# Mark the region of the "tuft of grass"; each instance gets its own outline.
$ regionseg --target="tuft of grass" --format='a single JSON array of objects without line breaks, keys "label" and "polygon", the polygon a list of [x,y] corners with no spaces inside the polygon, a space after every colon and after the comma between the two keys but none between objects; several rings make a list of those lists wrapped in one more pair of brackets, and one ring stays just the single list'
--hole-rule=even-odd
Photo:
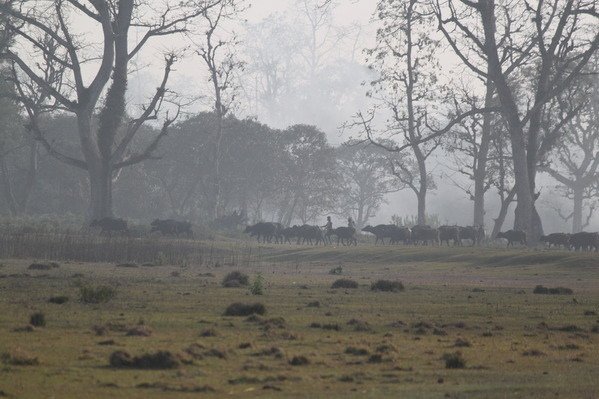
[{"label": "tuft of grass", "polygon": [[67,296],[56,296],[48,299],[48,303],[57,304],[63,304],[69,301],[69,297]]},{"label": "tuft of grass", "polygon": [[250,286],[250,291],[252,295],[263,295],[264,293],[264,279],[261,273],[258,273],[255,277],[251,287]]},{"label": "tuft of grass", "polygon": [[462,352],[457,352],[444,354],[442,358],[445,362],[445,367],[448,369],[461,369],[465,368],[466,364],[466,362],[461,353]]},{"label": "tuft of grass", "polygon": [[535,349],[529,349],[531,350],[527,350],[522,353],[523,356],[534,357],[546,356],[545,355],[545,353],[539,350]]},{"label": "tuft of grass", "polygon": [[138,336],[147,337],[152,335],[152,330],[148,327],[144,325],[137,325],[137,326],[130,328],[126,333],[127,336]]},{"label": "tuft of grass", "polygon": [[309,360],[304,356],[300,356],[294,356],[289,362],[290,365],[295,366],[302,366],[310,364]]},{"label": "tuft of grass", "polygon": [[35,327],[42,327],[46,325],[45,315],[41,312],[36,312],[30,316],[30,325],[34,326]]},{"label": "tuft of grass", "polygon": [[533,294],[559,295],[569,295],[573,294],[573,290],[569,288],[563,287],[559,287],[551,288],[545,287],[542,285],[538,285],[533,289]]},{"label": "tuft of grass", "polygon": [[147,369],[173,369],[179,367],[180,363],[179,359],[169,351],[160,351],[153,353],[149,353],[133,357],[128,352],[122,351],[115,351],[110,355],[109,362],[110,366],[114,368],[124,368]]},{"label": "tuft of grass", "polygon": [[224,278],[222,282],[222,286],[226,288],[236,288],[250,285],[249,284],[249,279],[248,275],[238,271],[234,271],[227,274]]},{"label": "tuft of grass", "polygon": [[344,353],[347,354],[357,356],[365,356],[369,355],[369,351],[368,350],[364,348],[359,348],[350,346],[346,348]]},{"label": "tuft of grass", "polygon": [[329,274],[332,275],[341,275],[343,272],[343,268],[342,266],[338,266],[338,267],[333,268],[329,270]]},{"label": "tuft of grass", "polygon": [[107,286],[98,286],[84,285],[79,288],[80,302],[88,304],[98,304],[107,302],[113,299],[116,295],[117,291],[113,287]]},{"label": "tuft of grass", "polygon": [[224,313],[225,316],[247,316],[255,314],[262,315],[266,314],[266,308],[263,304],[259,303],[250,304],[238,303],[233,303],[227,307]]},{"label": "tuft of grass", "polygon": [[21,350],[15,350],[13,351],[5,352],[0,355],[0,359],[3,363],[7,365],[18,366],[34,366],[39,364],[38,358],[25,352]]},{"label": "tuft of grass", "polygon": [[454,347],[471,347],[471,343],[467,340],[462,338],[457,338],[454,344]]},{"label": "tuft of grass", "polygon": [[359,286],[357,282],[353,280],[349,279],[338,279],[332,284],[331,288],[335,289],[340,288],[355,289]]},{"label": "tuft of grass", "polygon": [[49,270],[60,267],[60,264],[59,264],[55,262],[52,262],[48,263],[33,263],[29,265],[28,269],[31,270]]},{"label": "tuft of grass", "polygon": [[399,281],[383,280],[379,280],[371,285],[371,290],[376,291],[395,292],[399,292],[405,289],[404,285]]}]

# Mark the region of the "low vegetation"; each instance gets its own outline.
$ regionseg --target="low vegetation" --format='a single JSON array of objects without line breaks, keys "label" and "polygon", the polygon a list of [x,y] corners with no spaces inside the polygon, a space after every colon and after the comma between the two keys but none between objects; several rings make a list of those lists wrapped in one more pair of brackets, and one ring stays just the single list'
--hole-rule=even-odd
[{"label": "low vegetation", "polygon": [[358,283],[356,281],[349,279],[337,279],[331,286],[331,288],[336,289],[340,288],[355,289],[359,287]]},{"label": "low vegetation", "polygon": [[375,291],[398,292],[403,291],[404,287],[403,283],[399,281],[383,280],[378,280],[371,285],[371,290]]},{"label": "low vegetation", "polygon": [[266,312],[266,308],[263,304],[259,303],[248,304],[236,302],[228,306],[224,313],[225,316],[247,316],[256,314],[257,315],[264,315]]},{"label": "low vegetation", "polygon": [[117,292],[115,288],[108,286],[104,285],[96,286],[86,285],[82,285],[79,290],[80,302],[87,304],[99,304],[107,302],[111,300],[115,297]]}]

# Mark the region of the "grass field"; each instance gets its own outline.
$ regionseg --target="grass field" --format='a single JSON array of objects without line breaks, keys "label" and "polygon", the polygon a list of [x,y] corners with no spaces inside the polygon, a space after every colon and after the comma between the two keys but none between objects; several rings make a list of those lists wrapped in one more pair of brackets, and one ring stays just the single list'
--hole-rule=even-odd
[{"label": "grass field", "polygon": [[[150,266],[65,262],[48,270],[29,270],[32,259],[3,259],[0,274],[0,396],[19,398],[306,397],[351,398],[403,397],[408,398],[598,398],[599,390],[599,255],[562,252],[493,249],[377,247],[362,245],[355,248],[253,247],[253,255],[234,262]],[[109,360],[114,351],[124,351],[136,356],[161,350],[170,351],[179,365],[173,369],[111,368]],[[251,295],[249,287],[225,288],[220,285],[224,275],[236,269],[248,274],[252,282],[260,272],[264,280],[264,295]],[[106,303],[88,304],[80,302],[81,286],[115,286],[117,295]],[[256,317],[223,316],[228,305],[235,302],[265,304],[266,314]],[[406,289],[400,292],[371,291],[371,284],[380,279],[402,281]],[[535,285],[572,288],[573,295],[533,295]],[[342,277],[356,281],[359,288],[330,289],[333,282]],[[26,328],[34,312],[44,313],[46,326]],[[464,362],[459,368],[446,368],[446,357],[457,353]],[[66,296],[70,299],[64,304],[48,303],[49,297]],[[132,328],[140,334],[127,335]]]}]

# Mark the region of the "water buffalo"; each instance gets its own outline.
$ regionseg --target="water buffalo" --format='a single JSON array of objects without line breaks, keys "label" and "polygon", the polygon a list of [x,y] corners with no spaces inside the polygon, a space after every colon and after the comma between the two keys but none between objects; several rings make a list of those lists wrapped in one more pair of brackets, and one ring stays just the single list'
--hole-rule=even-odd
[{"label": "water buffalo", "polygon": [[412,234],[410,229],[406,227],[393,226],[395,227],[392,232],[391,235],[389,243],[392,244],[396,244],[402,242],[407,245],[411,240],[412,238]]},{"label": "water buffalo", "polygon": [[417,244],[428,245],[429,243],[433,245],[435,244],[439,244],[439,230],[426,225],[417,225],[412,228],[412,242],[417,245]]},{"label": "water buffalo", "polygon": [[540,241],[546,244],[550,248],[553,246],[557,247],[570,248],[570,238],[571,238],[570,234],[564,233],[553,233],[548,235],[544,235],[540,237]]},{"label": "water buffalo", "polygon": [[357,245],[356,230],[351,227],[339,227],[331,230],[331,235],[335,235],[337,238],[337,246],[340,242],[343,245]]},{"label": "water buffalo", "polygon": [[585,251],[589,251],[593,250],[598,251],[599,249],[599,233],[584,232],[581,232],[570,235],[569,246],[576,251],[581,250]]},{"label": "water buffalo", "polygon": [[127,222],[120,218],[105,217],[101,219],[96,219],[91,222],[90,227],[95,228],[100,228],[102,233],[106,233],[110,234],[115,233],[126,233],[128,230]]},{"label": "water buffalo", "polygon": [[516,243],[520,243],[522,245],[527,245],[526,233],[522,231],[516,230],[509,230],[505,232],[501,232],[497,234],[497,238],[502,238],[508,240],[507,247],[513,246],[515,242]]},{"label": "water buffalo", "polygon": [[313,239],[315,245],[319,245],[321,243],[324,245],[326,245],[325,237],[323,232],[319,226],[314,226],[305,224],[301,226],[295,226],[296,235],[298,238],[298,244],[300,243],[300,239],[302,244],[306,243],[313,244]]},{"label": "water buffalo", "polygon": [[460,240],[471,240],[471,246],[477,245],[481,245],[485,238],[485,232],[483,226],[468,226],[464,227],[459,227]]},{"label": "water buffalo", "polygon": [[461,247],[460,228],[457,226],[441,226],[438,228],[439,234],[439,239],[441,246],[445,241],[449,247],[449,241],[452,240],[454,246],[460,245]]},{"label": "water buffalo", "polygon": [[278,238],[282,229],[280,223],[264,222],[260,222],[253,225],[247,226],[243,233],[249,233],[251,237],[257,237],[258,242],[266,242],[271,243],[273,238],[278,242]]},{"label": "water buffalo", "polygon": [[380,240],[384,246],[386,237],[391,239],[394,233],[397,226],[393,225],[386,225],[382,224],[373,227],[369,225],[363,228],[362,231],[369,232],[376,236],[375,244],[376,246]]},{"label": "water buffalo", "polygon": [[156,231],[160,232],[163,236],[174,236],[179,237],[180,235],[184,235],[192,239],[193,235],[192,224],[189,222],[183,222],[170,219],[162,220],[156,219],[151,222],[151,233]]}]

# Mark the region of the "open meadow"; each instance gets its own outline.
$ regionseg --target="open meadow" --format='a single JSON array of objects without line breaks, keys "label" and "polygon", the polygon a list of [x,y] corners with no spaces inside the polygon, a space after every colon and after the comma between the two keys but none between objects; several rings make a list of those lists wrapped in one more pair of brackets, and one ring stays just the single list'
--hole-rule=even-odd
[{"label": "open meadow", "polygon": [[[94,262],[6,258],[0,267],[0,397],[26,398],[303,397],[351,398],[405,397],[410,398],[597,398],[599,389],[599,255],[557,251],[509,250],[494,248],[435,248],[361,245],[357,247],[260,246],[247,243],[206,243],[202,248],[213,255],[173,262],[162,252],[160,261]],[[390,284],[391,291],[371,289],[378,280],[401,281],[403,287]],[[553,295],[532,293],[536,286],[569,288]],[[224,314],[232,303],[264,305],[247,309],[228,309],[242,316]],[[231,287],[223,287],[224,276],[236,270],[248,275],[229,279]],[[331,288],[338,279],[352,280],[337,283],[342,288]]]}]

